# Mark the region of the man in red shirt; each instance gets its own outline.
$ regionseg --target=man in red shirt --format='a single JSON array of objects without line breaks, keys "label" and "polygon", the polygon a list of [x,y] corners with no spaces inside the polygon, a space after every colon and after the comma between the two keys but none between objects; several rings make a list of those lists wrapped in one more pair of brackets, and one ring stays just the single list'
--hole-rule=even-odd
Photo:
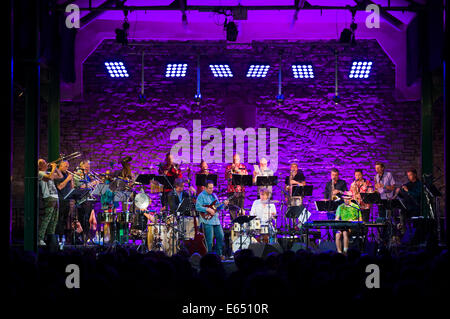
[{"label": "man in red shirt", "polygon": [[246,166],[240,162],[240,156],[236,153],[233,157],[233,163],[229,164],[226,168],[225,173],[225,178],[228,182],[227,193],[228,197],[235,195],[230,201],[230,215],[232,220],[237,217],[237,212],[243,209],[245,198],[245,187],[238,185],[232,185],[232,174],[248,175],[248,172]]},{"label": "man in red shirt", "polygon": [[[174,180],[178,178],[182,178],[182,173],[180,169],[178,164],[174,164],[173,157],[170,153],[166,153],[165,161],[159,165],[158,173],[161,175],[165,175],[169,177],[173,176]],[[164,210],[167,205],[168,201],[167,197],[168,197],[169,192],[173,190],[173,189],[168,186],[164,186],[163,192],[161,197],[161,201],[162,209]]]}]

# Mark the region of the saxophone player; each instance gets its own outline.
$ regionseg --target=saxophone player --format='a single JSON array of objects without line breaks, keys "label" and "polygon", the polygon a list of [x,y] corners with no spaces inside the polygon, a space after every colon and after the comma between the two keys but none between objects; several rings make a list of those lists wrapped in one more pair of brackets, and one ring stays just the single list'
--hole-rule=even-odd
[{"label": "saxophone player", "polygon": [[357,202],[361,210],[362,219],[365,223],[369,221],[371,205],[363,202],[361,197],[361,193],[367,193],[373,192],[373,187],[370,180],[363,178],[363,171],[360,169],[356,169],[354,173],[355,179],[352,183],[350,187],[350,191],[352,195],[352,199]]},{"label": "saxophone player", "polygon": [[[325,200],[337,200],[340,195],[344,192],[348,190],[347,185],[347,183],[343,180],[339,178],[339,170],[335,168],[332,168],[331,171],[330,176],[331,174],[331,179],[326,185],[324,194]],[[334,212],[329,211],[331,212],[327,212],[327,216],[328,220],[336,218]]]},{"label": "saxophone player", "polygon": [[286,188],[285,188],[289,193],[289,203],[288,201],[289,206],[300,206],[302,203],[302,197],[292,197],[292,191],[293,187],[297,185],[300,186],[305,186],[306,184],[305,177],[303,171],[298,169],[298,164],[293,162],[290,166],[290,175],[286,177],[285,182]]}]

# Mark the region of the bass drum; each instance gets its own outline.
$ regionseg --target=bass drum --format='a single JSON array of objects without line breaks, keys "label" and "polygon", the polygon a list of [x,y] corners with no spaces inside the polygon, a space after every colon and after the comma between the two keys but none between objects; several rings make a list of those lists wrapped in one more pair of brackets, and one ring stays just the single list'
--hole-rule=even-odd
[{"label": "bass drum", "polygon": [[[247,249],[251,243],[257,243],[257,240],[252,236],[241,235],[234,239],[234,240],[232,244],[232,252],[234,253],[237,251],[241,249]],[[241,244],[241,239],[242,241],[242,247]]]},{"label": "bass drum", "polygon": [[172,238],[173,232],[171,227],[164,224],[148,224],[147,227],[147,247],[149,251],[163,251],[169,256],[178,252],[178,237],[176,233],[174,238]]}]

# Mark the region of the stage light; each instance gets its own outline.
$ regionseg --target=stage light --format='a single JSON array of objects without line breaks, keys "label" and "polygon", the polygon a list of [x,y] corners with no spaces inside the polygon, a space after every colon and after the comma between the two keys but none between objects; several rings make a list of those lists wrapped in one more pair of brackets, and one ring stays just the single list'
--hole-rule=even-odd
[{"label": "stage light", "polygon": [[349,74],[349,78],[353,79],[357,79],[368,78],[370,75],[370,73],[373,63],[372,61],[353,61]]},{"label": "stage light", "polygon": [[126,78],[130,77],[123,62],[119,61],[111,61],[109,62],[105,62],[104,64],[111,78]]},{"label": "stage light", "polygon": [[233,75],[230,68],[228,64],[210,64],[209,66],[215,78],[216,77],[233,77]]},{"label": "stage light", "polygon": [[185,63],[171,63],[173,64],[168,64],[167,63],[165,76],[168,77],[185,77],[188,65]]},{"label": "stage light", "polygon": [[301,64],[296,64],[292,65],[292,69],[294,78],[307,79],[309,78],[312,79],[315,77],[314,74],[314,70],[312,64],[308,63],[303,63]]},{"label": "stage light", "polygon": [[257,78],[266,77],[267,74],[270,67],[270,65],[264,64],[254,64],[250,65],[246,76],[248,77]]}]

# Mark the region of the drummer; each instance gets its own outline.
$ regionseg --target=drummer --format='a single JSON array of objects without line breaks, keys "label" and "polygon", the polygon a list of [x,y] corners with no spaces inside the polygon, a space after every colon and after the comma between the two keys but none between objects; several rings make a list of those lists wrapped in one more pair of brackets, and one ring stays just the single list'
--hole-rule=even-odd
[{"label": "drummer", "polygon": [[269,189],[265,188],[261,188],[259,192],[260,199],[254,201],[250,213],[251,216],[255,216],[261,220],[261,225],[268,225],[271,221],[273,217],[277,214],[275,205],[273,203],[269,203],[269,199],[270,193]]}]

